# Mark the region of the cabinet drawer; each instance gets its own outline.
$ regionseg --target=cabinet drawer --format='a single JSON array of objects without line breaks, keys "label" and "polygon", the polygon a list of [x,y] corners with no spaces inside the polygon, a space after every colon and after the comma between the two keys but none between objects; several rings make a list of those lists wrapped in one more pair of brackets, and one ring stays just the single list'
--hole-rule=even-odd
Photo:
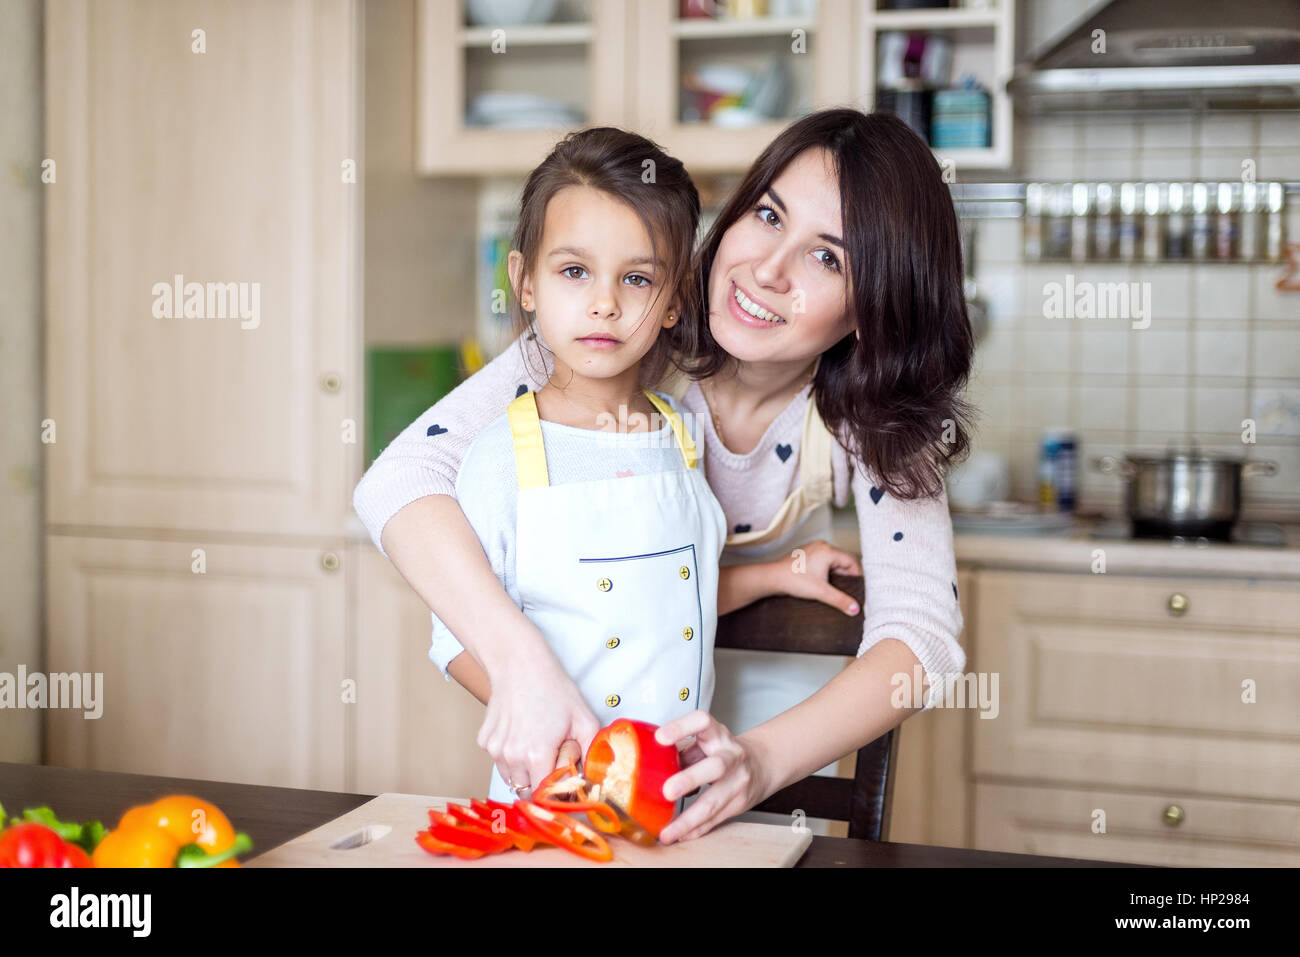
[{"label": "cabinet drawer", "polygon": [[[1186,796],[1173,792],[1127,792],[1010,785],[980,782],[975,785],[975,845],[977,849],[1168,866],[1295,866],[1300,864],[1300,805],[1237,801]],[[1165,823],[1166,812],[1172,805],[1181,810],[1181,820],[1174,826]],[[1104,812],[1104,834],[1092,831],[1099,811]]]},{"label": "cabinet drawer", "polygon": [[[1300,795],[1300,726],[1295,705],[1300,696],[1300,586],[1171,578],[1114,577],[981,571],[973,653],[968,669],[998,675],[997,715],[974,719],[972,766],[976,776],[1010,777],[1084,786],[1114,786],[1284,800]],[[1173,593],[1185,597],[1185,612],[1177,617],[1168,611]],[[1254,703],[1242,700],[1253,688]]]}]

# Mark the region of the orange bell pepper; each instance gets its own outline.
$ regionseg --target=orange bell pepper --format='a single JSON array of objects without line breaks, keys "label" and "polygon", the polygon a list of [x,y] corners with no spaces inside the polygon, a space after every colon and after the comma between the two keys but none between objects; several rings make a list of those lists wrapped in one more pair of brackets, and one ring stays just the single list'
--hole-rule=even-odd
[{"label": "orange bell pepper", "polygon": [[247,834],[235,832],[226,816],[211,803],[188,795],[169,795],[151,804],[132,807],[125,812],[116,829],[105,836],[95,849],[92,859],[95,867],[239,867],[235,855],[250,849],[252,845]]}]

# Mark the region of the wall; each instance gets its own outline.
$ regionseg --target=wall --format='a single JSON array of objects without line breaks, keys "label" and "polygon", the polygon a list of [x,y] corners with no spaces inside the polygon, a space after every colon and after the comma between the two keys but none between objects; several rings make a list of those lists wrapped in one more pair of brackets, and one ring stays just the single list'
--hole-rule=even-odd
[{"label": "wall", "polygon": [[[43,504],[41,493],[43,446],[40,441],[43,400],[42,352],[43,274],[42,190],[58,187],[41,185],[43,126],[43,5],[41,0],[12,0],[5,6],[4,29],[0,31],[0,288],[4,289],[5,307],[0,334],[0,453],[0,670],[14,675],[21,663],[30,671],[42,670]],[[0,761],[31,763],[40,761],[41,727],[39,711],[7,710],[0,715]]]},{"label": "wall", "polygon": [[414,175],[415,71],[415,0],[371,0],[365,4],[365,140],[364,177],[365,199],[365,338],[368,345],[397,345],[454,342],[474,333],[473,309],[475,265],[476,181],[471,179],[424,178]]},{"label": "wall", "polygon": [[[980,220],[976,281],[990,304],[990,333],[978,348],[970,396],[983,414],[975,447],[1008,455],[1012,464],[1013,498],[1034,500],[1038,441],[1044,428],[1058,424],[1078,430],[1084,464],[1094,456],[1135,450],[1162,451],[1171,440],[1182,444],[1190,433],[1209,450],[1279,462],[1277,477],[1249,479],[1245,486],[1245,517],[1291,517],[1300,506],[1300,295],[1273,288],[1285,269],[1276,265],[1024,263],[1021,220]],[[1016,168],[1013,174],[990,174],[983,179],[1054,181],[1240,179],[1243,159],[1255,160],[1257,179],[1300,180],[1300,111],[1090,113],[1016,117]],[[1077,281],[1150,283],[1152,316],[1148,329],[1134,329],[1130,320],[1044,318],[1044,286],[1064,282],[1068,273]],[[1020,57],[1091,13],[1069,0],[1021,3]],[[1112,513],[1122,502],[1122,481],[1083,466],[1080,506]],[[1293,196],[1287,222],[1288,239],[1300,242],[1300,204]],[[1248,417],[1258,422],[1258,442],[1252,448],[1241,443],[1241,422]]]}]

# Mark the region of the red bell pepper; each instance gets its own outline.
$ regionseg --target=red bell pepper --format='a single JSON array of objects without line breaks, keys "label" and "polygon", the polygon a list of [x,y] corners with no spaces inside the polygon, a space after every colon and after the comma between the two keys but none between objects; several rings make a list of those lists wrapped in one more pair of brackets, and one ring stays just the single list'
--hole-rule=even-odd
[{"label": "red bell pepper", "polygon": [[440,841],[490,853],[496,853],[513,846],[513,841],[508,834],[494,834],[489,827],[483,827],[478,824],[464,821],[452,814],[430,810],[429,815],[431,823],[428,833]]},{"label": "red bell pepper", "polygon": [[37,868],[88,868],[92,866],[90,859],[84,850],[76,845],[65,841],[52,829],[41,824],[27,822],[15,824],[0,832],[0,867]]},{"label": "red bell pepper", "polygon": [[548,809],[566,813],[585,812],[594,827],[606,833],[617,834],[621,829],[621,823],[614,809],[606,802],[593,798],[589,792],[591,784],[571,762],[567,767],[557,768],[536,787],[530,801]]},{"label": "red bell pepper", "polygon": [[526,818],[552,842],[580,856],[594,861],[605,862],[613,859],[613,852],[605,838],[594,830],[576,819],[562,812],[553,811],[527,800],[520,799],[515,805]]},{"label": "red bell pepper", "polygon": [[667,780],[680,771],[680,760],[676,745],[662,745],[655,740],[656,724],[628,719],[618,719],[595,735],[587,751],[583,772],[586,780],[601,786],[600,794],[618,805],[622,810],[655,838],[674,817],[675,802],[663,797],[663,786]]}]

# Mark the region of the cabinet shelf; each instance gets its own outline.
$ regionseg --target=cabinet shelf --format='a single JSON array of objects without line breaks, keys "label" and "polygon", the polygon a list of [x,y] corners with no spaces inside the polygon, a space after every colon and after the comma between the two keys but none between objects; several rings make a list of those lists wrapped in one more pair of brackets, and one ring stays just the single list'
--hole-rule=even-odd
[{"label": "cabinet shelf", "polygon": [[743,37],[787,35],[798,28],[811,33],[815,30],[815,21],[805,17],[758,17],[750,19],[726,21],[702,18],[673,20],[671,30],[672,36],[682,39]]},{"label": "cabinet shelf", "polygon": [[1002,12],[996,8],[984,9],[941,8],[924,10],[900,10],[878,11],[874,14],[874,22],[878,30],[912,30],[969,29],[995,27],[1001,22]]},{"label": "cabinet shelf", "polygon": [[590,23],[564,23],[562,24],[524,25],[505,28],[487,27],[477,27],[465,28],[458,33],[458,41],[461,46],[469,48],[490,47],[497,29],[505,30],[507,44],[518,46],[548,46],[581,45],[590,42],[593,34]]}]

